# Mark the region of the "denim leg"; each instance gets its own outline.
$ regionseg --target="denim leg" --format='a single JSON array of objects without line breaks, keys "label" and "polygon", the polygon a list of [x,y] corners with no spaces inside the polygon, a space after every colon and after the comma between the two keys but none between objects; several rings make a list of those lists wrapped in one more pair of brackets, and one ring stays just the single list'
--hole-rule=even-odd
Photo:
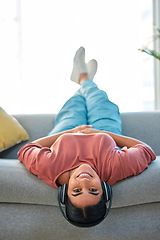
[{"label": "denim leg", "polygon": [[80,90],[83,96],[85,97],[88,115],[88,124],[93,126],[93,128],[100,130],[102,130],[112,132],[118,134],[122,134],[121,124],[121,120],[118,106],[110,101],[106,93],[98,88],[96,84],[91,80],[86,80],[88,81],[83,82],[81,86],[81,90]]},{"label": "denim leg", "polygon": [[52,131],[48,134],[50,135],[63,131],[71,129],[77,126],[85,124],[86,126],[87,124],[87,111],[85,99],[82,95],[80,91],[77,91],[74,96],[71,97],[64,105],[58,114],[56,118],[54,127]]}]

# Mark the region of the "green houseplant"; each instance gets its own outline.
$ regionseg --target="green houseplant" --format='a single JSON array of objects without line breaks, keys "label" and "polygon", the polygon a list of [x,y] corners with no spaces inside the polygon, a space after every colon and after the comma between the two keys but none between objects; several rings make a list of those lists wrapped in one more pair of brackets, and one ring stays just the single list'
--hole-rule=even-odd
[{"label": "green houseplant", "polygon": [[152,50],[148,47],[151,41],[153,42],[154,41],[157,39],[160,39],[160,29],[156,27],[155,26],[156,34],[154,35],[153,36],[146,46],[145,46],[140,49],[137,50],[141,50],[139,51],[144,52],[150,55],[159,60],[160,60],[160,52],[158,52],[154,50]]}]

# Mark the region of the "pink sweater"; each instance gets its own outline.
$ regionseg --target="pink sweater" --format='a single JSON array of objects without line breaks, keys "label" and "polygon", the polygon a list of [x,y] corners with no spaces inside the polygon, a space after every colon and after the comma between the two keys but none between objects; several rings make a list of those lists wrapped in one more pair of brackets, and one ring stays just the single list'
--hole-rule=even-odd
[{"label": "pink sweater", "polygon": [[53,144],[50,148],[46,147],[42,147],[41,145],[33,143],[29,143],[22,147],[18,154],[19,161],[23,163],[30,172],[36,175],[45,182],[53,187],[58,188],[56,181],[59,176],[63,173],[70,170],[75,168],[85,163],[89,164],[96,172],[99,176],[101,180],[106,182],[112,185],[118,181],[133,175],[137,175],[146,169],[148,166],[156,157],[153,151],[148,147],[144,145],[140,144],[130,148],[124,147],[120,150],[117,147],[115,142],[109,135],[101,133],[91,134],[65,134],[59,137]]}]

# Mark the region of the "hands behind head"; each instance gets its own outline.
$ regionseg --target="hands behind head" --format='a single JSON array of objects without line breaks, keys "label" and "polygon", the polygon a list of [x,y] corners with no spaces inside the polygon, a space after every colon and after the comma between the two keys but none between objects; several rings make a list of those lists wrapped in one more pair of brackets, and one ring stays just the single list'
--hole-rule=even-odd
[{"label": "hands behind head", "polygon": [[87,134],[98,133],[99,131],[95,129],[92,128],[92,125],[83,125],[76,127],[72,129],[72,132],[75,133],[83,133]]}]

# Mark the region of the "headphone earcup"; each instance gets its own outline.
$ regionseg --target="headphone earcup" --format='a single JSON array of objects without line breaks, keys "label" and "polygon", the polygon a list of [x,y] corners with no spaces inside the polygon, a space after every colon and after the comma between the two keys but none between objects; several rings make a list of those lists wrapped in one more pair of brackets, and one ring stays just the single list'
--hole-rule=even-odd
[{"label": "headphone earcup", "polygon": [[67,191],[68,187],[67,184],[65,184],[59,187],[59,198],[61,203],[64,204],[66,203]]},{"label": "headphone earcup", "polygon": [[108,201],[111,199],[112,191],[111,186],[105,182],[101,182],[102,186],[104,200],[107,202]]}]

